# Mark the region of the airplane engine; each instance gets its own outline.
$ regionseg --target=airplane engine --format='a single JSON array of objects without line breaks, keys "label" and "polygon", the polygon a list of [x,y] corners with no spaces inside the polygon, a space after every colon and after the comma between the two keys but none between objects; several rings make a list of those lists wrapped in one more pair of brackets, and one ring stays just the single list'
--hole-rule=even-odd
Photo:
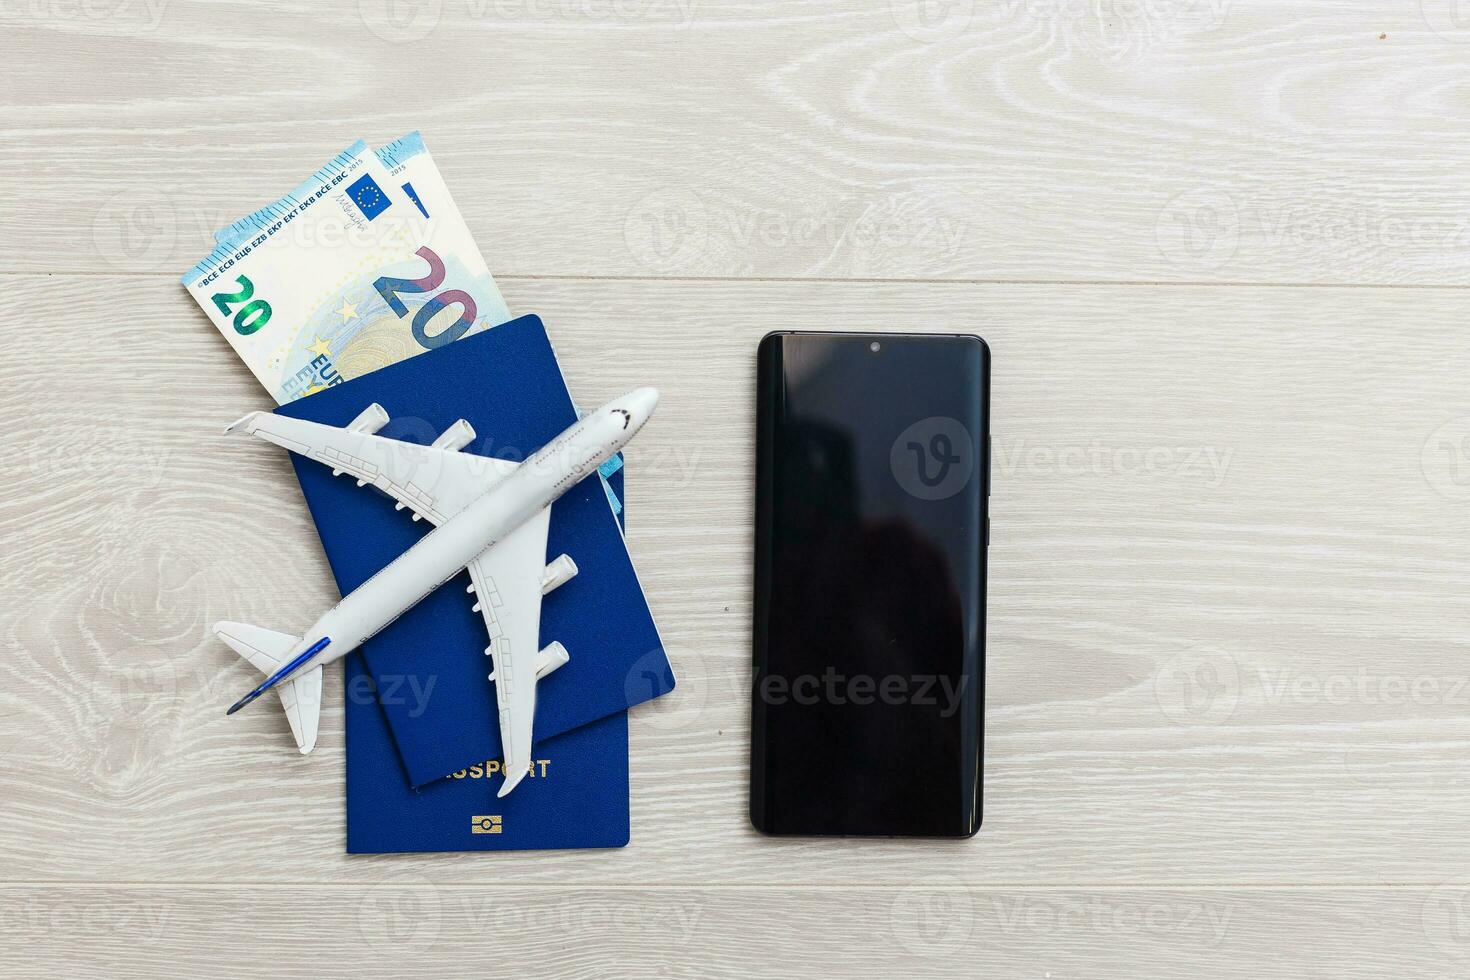
[{"label": "airplane engine", "polygon": [[348,431],[371,435],[383,428],[389,422],[389,416],[385,409],[378,403],[373,403],[365,409],[350,423],[345,427]]},{"label": "airplane engine", "polygon": [[536,678],[539,681],[569,662],[569,654],[565,647],[559,642],[554,641],[539,652],[537,657]]},{"label": "airplane engine", "polygon": [[545,566],[543,572],[541,582],[542,595],[546,595],[574,577],[578,572],[577,566],[568,554],[563,554]]},{"label": "airplane engine", "polygon": [[475,430],[467,420],[461,418],[443,432],[432,444],[432,448],[447,451],[458,451],[475,440],[476,434]]}]

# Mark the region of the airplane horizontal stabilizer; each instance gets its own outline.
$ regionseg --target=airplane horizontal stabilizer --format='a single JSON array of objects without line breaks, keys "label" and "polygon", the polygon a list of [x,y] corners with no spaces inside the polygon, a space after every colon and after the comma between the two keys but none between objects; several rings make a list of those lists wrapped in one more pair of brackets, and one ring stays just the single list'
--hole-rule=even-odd
[{"label": "airplane horizontal stabilizer", "polygon": [[[288,657],[302,642],[302,638],[244,623],[220,622],[213,626],[214,633],[268,678],[288,661]],[[316,742],[321,702],[322,668],[318,666],[280,684],[276,688],[300,751],[305,754],[311,751]]]}]

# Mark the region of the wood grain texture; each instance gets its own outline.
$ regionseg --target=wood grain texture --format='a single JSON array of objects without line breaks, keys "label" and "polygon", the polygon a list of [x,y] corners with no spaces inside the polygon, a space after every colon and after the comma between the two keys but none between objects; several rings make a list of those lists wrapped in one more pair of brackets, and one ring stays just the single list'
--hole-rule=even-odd
[{"label": "wood grain texture", "polygon": [[[248,4],[194,0],[0,1],[0,602],[0,976],[536,976],[1365,977],[1461,977],[1470,965],[1466,754],[1470,747],[1470,349],[1470,186],[1464,181],[1470,32],[1451,0],[1325,5],[1308,0],[789,0],[262,0]],[[341,675],[329,679],[319,749],[302,759],[277,712],[223,713],[252,676],[206,629],[220,617],[291,627],[336,597],[287,460],[270,446],[220,436],[221,424],[269,401],[176,282],[221,225],[289,187],[358,135],[378,142],[421,128],[514,310],[542,313],[582,402],[651,382],[665,397],[629,457],[630,546],[681,680],[676,693],[632,713],[632,844],[618,851],[352,857],[344,855]],[[771,840],[746,820],[754,343],[771,328],[977,331],[996,350],[985,828],[970,842]]]},{"label": "wood grain texture", "polygon": [[1320,891],[1221,889],[1011,890],[924,884],[909,888],[609,889],[442,886],[409,877],[368,886],[269,888],[259,886],[63,889],[52,886],[0,887],[9,940],[24,939],[25,951],[0,948],[0,970],[20,976],[28,964],[48,963],[69,975],[151,979],[161,974],[230,978],[252,970],[295,979],[334,976],[405,978],[480,976],[513,978],[878,976],[1075,978],[1205,976],[1249,980],[1293,970],[1291,975],[1342,978],[1463,976],[1470,947],[1454,920],[1466,900],[1465,889],[1361,889]]},{"label": "wood grain texture", "polygon": [[[1470,356],[1456,334],[1468,297],[1458,290],[507,281],[511,306],[545,316],[575,392],[589,403],[642,382],[660,386],[665,398],[629,461],[630,545],[682,682],[674,695],[632,713],[633,843],[625,851],[346,859],[342,850],[341,681],[329,682],[321,745],[309,759],[295,755],[276,712],[223,715],[249,673],[206,630],[221,617],[284,626],[306,621],[335,595],[286,460],[269,446],[220,437],[218,425],[268,401],[177,284],[163,278],[17,277],[0,280],[0,322],[109,322],[109,345],[20,346],[0,368],[0,417],[12,418],[3,466],[0,635],[10,669],[0,703],[0,853],[11,881],[364,882],[411,871],[439,883],[660,884],[906,883],[947,876],[971,885],[1441,884],[1467,862],[1463,765],[1470,734],[1464,630],[1470,562],[1466,523]],[[763,840],[745,820],[753,351],[758,336],[775,326],[976,330],[996,351],[992,570],[985,828],[978,840],[952,843]]]},{"label": "wood grain texture", "polygon": [[1454,177],[1470,149],[1465,80],[1470,37],[1450,0],[1325,5],[1308,0],[945,0],[799,0],[761,5],[739,0],[335,0],[225,4],[196,0],[16,2],[0,8],[9,43],[0,129],[0,271],[179,273],[203,255],[213,228],[287,190],[358,135],[380,142],[421,127],[493,269],[502,275],[778,277],[1465,284],[1470,281],[1470,187]]}]

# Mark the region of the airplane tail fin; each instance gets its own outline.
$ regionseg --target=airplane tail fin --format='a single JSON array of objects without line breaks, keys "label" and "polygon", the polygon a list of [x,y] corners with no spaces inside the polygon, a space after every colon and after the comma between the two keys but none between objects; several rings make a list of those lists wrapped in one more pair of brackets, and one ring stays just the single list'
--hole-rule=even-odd
[{"label": "airplane tail fin", "polygon": [[[266,676],[270,676],[288,661],[288,657],[302,642],[302,638],[243,623],[220,622],[213,625],[213,632]],[[318,666],[280,684],[276,687],[298,747],[303,754],[311,752],[317,739],[322,687],[322,668]]]}]

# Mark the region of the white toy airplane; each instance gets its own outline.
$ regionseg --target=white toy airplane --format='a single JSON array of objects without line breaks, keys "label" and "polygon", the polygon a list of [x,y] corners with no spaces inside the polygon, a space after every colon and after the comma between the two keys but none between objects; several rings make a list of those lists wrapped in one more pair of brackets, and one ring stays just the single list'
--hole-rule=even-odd
[{"label": "white toy airplane", "polygon": [[577,574],[576,566],[566,554],[545,565],[550,504],[624,447],[647,421],[659,400],[655,389],[640,388],[581,419],[521,464],[458,451],[476,437],[473,428],[462,418],[426,447],[374,435],[389,420],[386,411],[374,403],[344,429],[255,411],[225,429],[240,429],[357,478],[358,485],[372,484],[412,511],[413,520],[428,519],[436,528],[325,613],[300,637],[239,623],[217,622],[213,631],[268,678],[229,709],[231,714],[276,687],[301,753],[311,752],[317,737],[323,665],[345,656],[465,568],[492,641],[485,651],[492,659],[506,780],[497,795],[504,798],[530,771],[536,682],[568,661],[568,652],[556,641],[538,652],[541,597]]}]

